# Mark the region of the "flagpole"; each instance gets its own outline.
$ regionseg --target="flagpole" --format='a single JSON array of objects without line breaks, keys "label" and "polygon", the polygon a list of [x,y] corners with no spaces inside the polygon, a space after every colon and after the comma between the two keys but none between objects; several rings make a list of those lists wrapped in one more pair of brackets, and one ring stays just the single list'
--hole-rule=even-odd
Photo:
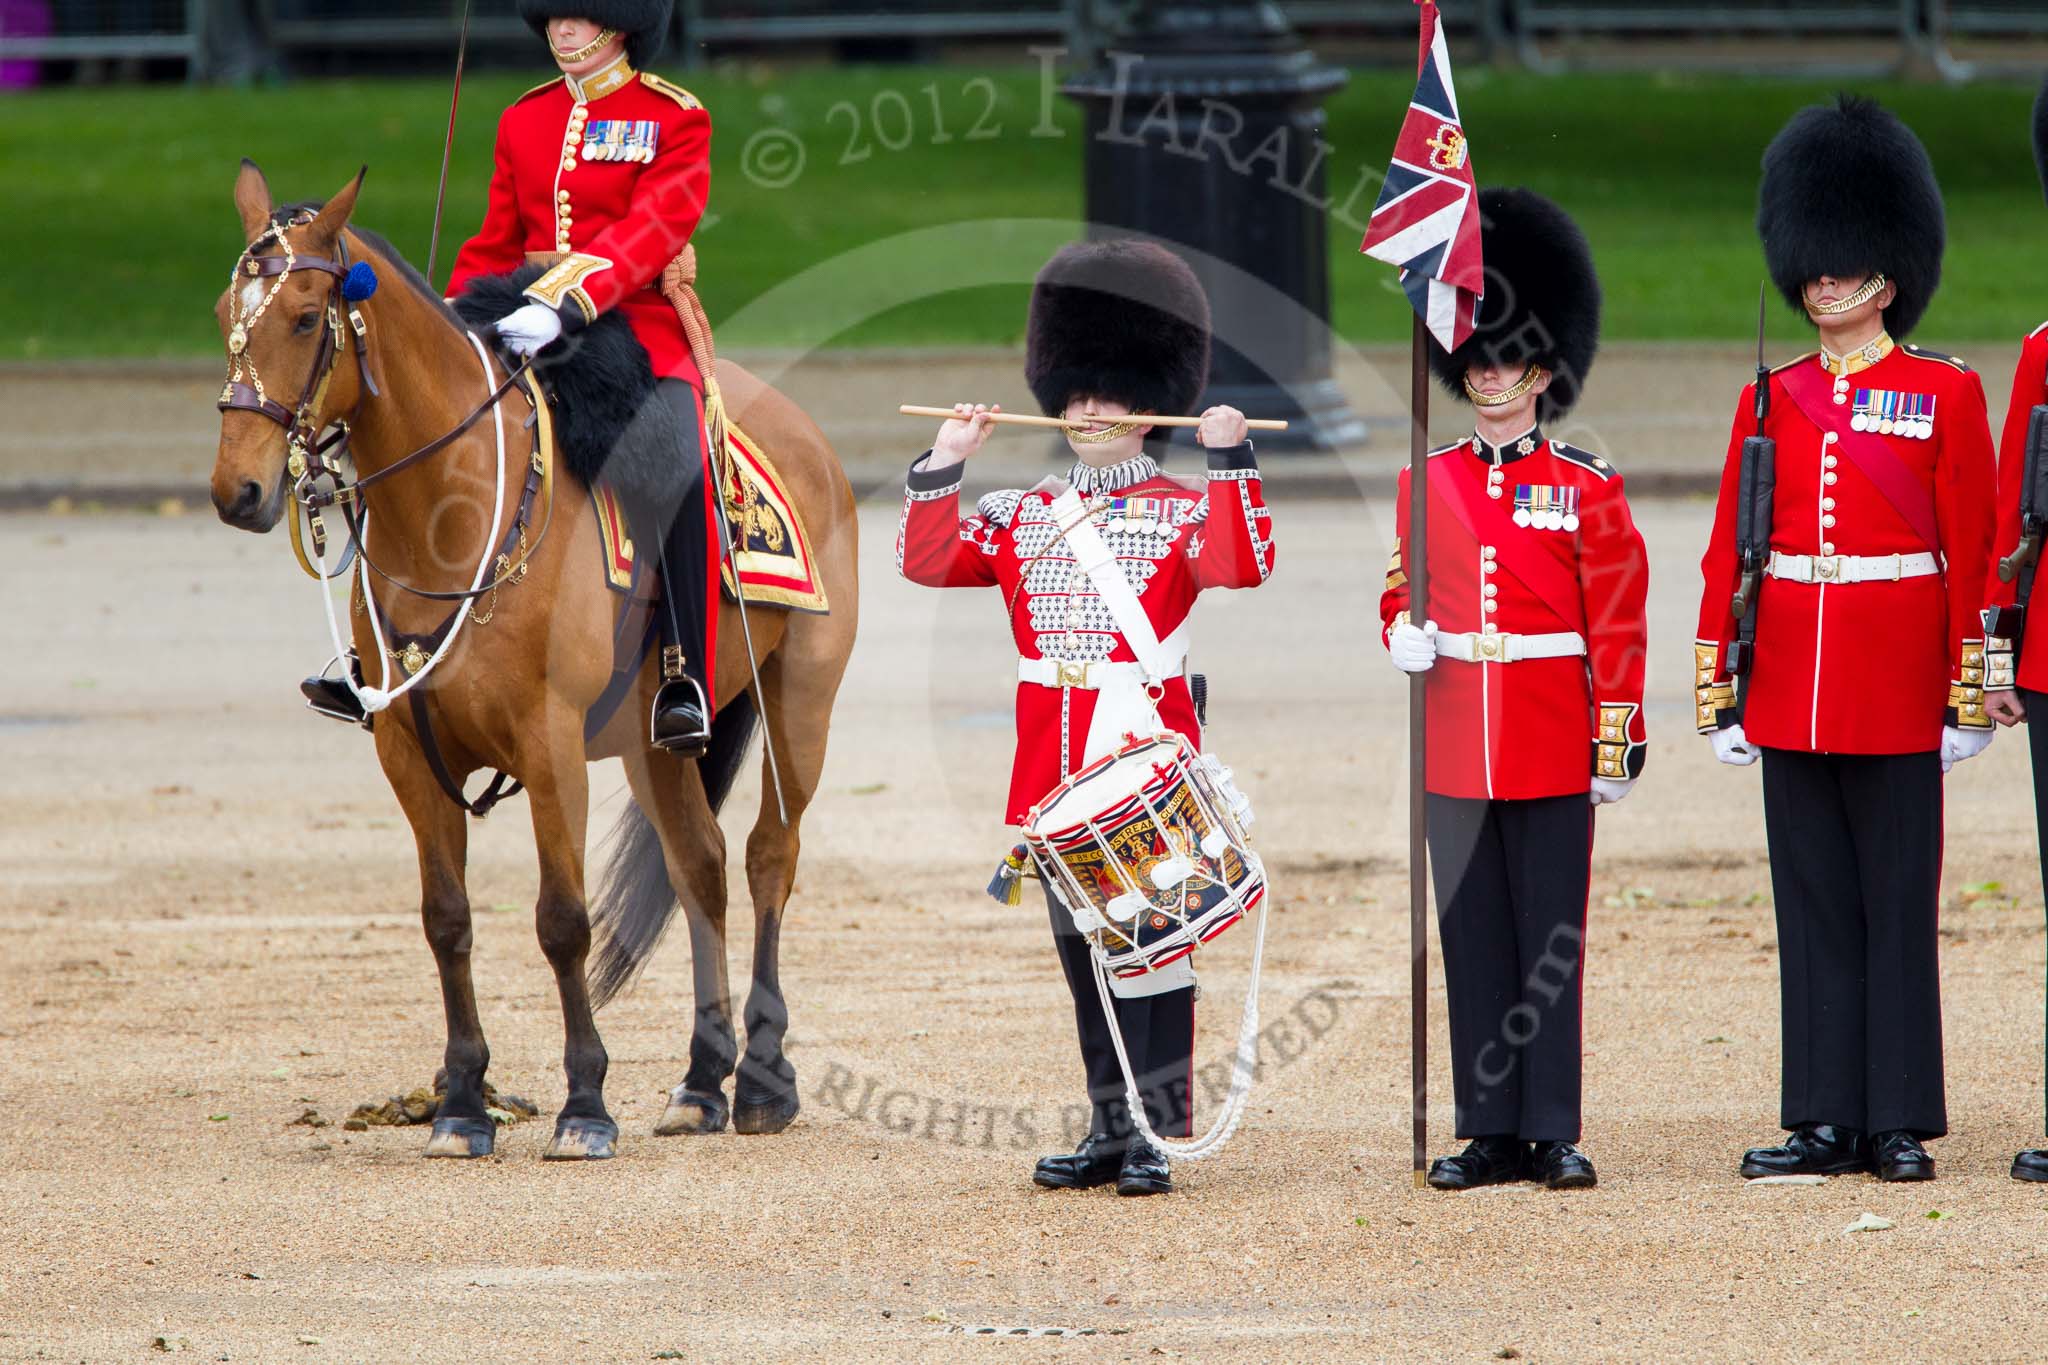
[{"label": "flagpole", "polygon": [[[1420,1190],[1426,1185],[1427,1127],[1428,854],[1426,837],[1426,673],[1410,674],[1409,763],[1411,1010],[1412,1155],[1413,1183]],[[1427,510],[1428,334],[1419,312],[1413,323],[1411,390],[1411,467],[1408,535],[1404,554],[1411,618],[1419,624],[1428,620]]]}]

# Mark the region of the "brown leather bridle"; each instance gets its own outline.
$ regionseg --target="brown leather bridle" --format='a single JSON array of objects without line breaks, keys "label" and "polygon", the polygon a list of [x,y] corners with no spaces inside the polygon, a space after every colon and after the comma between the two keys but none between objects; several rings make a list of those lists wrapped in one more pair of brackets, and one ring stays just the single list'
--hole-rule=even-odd
[{"label": "brown leather bridle", "polygon": [[[509,370],[506,378],[453,429],[383,468],[351,480],[331,456],[346,454],[350,430],[346,420],[325,425],[320,416],[340,356],[345,314],[362,383],[371,397],[382,396],[369,364],[366,321],[346,295],[343,287],[351,269],[346,233],[337,236],[335,258],[298,253],[286,233],[312,223],[318,214],[305,208],[288,215],[276,215],[238,258],[229,287],[229,372],[216,406],[222,411],[248,411],[266,417],[285,429],[292,500],[307,511],[316,559],[325,559],[327,533],[319,509],[338,506],[350,533],[341,560],[332,572],[322,573],[299,547],[300,513],[293,508],[292,534],[302,565],[313,577],[331,579],[343,576],[358,553],[385,582],[427,600],[468,602],[520,577],[537,541],[474,591],[438,592],[412,587],[373,564],[362,542],[359,520],[364,490],[433,456],[466,434],[529,372],[531,359]],[[248,349],[251,329],[275,301],[290,274],[310,270],[326,273],[330,280],[315,357],[295,406],[289,410],[269,396]],[[536,454],[515,527],[523,535],[541,472]],[[246,306],[240,292],[251,280],[276,280],[254,307]],[[274,242],[277,254],[257,254]],[[331,480],[331,489],[317,486],[321,479]]]}]

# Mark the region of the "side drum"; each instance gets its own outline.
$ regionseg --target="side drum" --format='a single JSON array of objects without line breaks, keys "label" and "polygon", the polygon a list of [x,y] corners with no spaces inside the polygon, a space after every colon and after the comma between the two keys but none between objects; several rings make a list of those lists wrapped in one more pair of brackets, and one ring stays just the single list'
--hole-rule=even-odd
[{"label": "side drum", "polygon": [[1182,957],[1221,934],[1264,900],[1267,884],[1264,867],[1248,841],[1251,809],[1221,765],[1197,752],[1182,735],[1165,733],[1131,741],[1072,776],[1028,813],[1024,838],[1039,870],[1112,974],[1125,978],[1140,976]]}]

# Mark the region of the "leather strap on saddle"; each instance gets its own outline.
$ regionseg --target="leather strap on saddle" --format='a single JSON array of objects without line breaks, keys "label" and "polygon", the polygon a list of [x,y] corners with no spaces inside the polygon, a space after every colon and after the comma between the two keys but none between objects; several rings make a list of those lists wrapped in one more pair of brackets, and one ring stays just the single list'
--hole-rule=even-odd
[{"label": "leather strap on saddle", "polygon": [[686,243],[677,256],[665,267],[659,281],[659,290],[674,308],[682,325],[701,379],[707,446],[721,491],[725,486],[728,464],[725,410],[716,375],[716,357],[711,325],[694,286],[698,276],[698,262],[694,244]]}]

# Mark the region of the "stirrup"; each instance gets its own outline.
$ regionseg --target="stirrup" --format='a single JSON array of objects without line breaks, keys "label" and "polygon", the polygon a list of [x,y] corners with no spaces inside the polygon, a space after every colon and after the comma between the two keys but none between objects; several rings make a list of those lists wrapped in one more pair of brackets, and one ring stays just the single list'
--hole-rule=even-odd
[{"label": "stirrup", "polygon": [[[666,752],[679,753],[687,757],[699,756],[708,748],[710,736],[710,704],[704,688],[694,677],[685,674],[680,677],[664,680],[658,689],[650,707],[649,724],[650,744]],[[685,687],[692,693],[704,721],[705,729],[701,738],[682,738],[665,742],[656,735],[656,725],[664,709],[663,698],[671,687]]]},{"label": "stirrup", "polygon": [[[317,676],[303,680],[300,686],[309,710],[335,720],[358,725],[367,730],[372,729],[372,719],[360,702],[348,682],[347,675],[331,676],[337,664],[342,664],[344,656],[335,656],[329,660]],[[358,674],[355,657],[352,653],[346,657],[348,672]]]}]

